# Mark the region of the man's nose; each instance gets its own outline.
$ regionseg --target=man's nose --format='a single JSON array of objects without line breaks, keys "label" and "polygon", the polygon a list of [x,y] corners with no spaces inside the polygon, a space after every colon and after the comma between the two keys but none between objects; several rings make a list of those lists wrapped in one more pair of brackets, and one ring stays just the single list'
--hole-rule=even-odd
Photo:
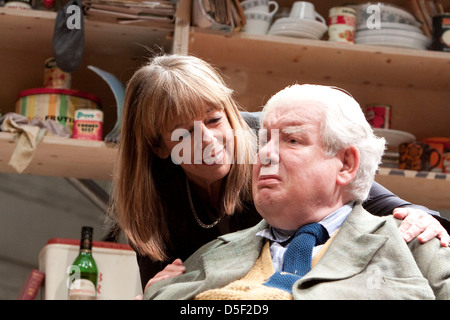
[{"label": "man's nose", "polygon": [[259,159],[262,165],[266,165],[277,164],[279,163],[279,148],[278,137],[272,137],[259,151]]}]

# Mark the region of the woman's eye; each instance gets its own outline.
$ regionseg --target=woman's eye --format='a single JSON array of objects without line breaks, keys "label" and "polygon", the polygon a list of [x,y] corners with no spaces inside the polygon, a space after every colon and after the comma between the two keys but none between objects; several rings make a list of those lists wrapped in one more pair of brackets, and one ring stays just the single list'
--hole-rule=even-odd
[{"label": "woman's eye", "polygon": [[219,122],[222,118],[223,117],[216,117],[211,119],[207,122],[210,123],[215,123]]},{"label": "woman's eye", "polygon": [[190,138],[191,134],[192,134],[190,130],[189,129],[181,128],[177,128],[171,133],[170,138],[171,141],[175,141],[180,142],[184,140],[185,139]]}]

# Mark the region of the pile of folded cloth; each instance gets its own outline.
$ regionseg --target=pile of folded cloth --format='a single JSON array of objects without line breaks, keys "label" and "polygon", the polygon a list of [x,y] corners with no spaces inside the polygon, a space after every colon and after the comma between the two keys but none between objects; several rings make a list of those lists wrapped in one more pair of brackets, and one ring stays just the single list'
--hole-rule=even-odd
[{"label": "pile of folded cloth", "polygon": [[26,117],[19,114],[10,112],[0,118],[0,131],[14,133],[18,136],[15,148],[10,159],[9,164],[11,166],[19,173],[23,172],[31,161],[38,145],[45,135],[55,135],[69,138],[71,136],[66,127],[53,120],[48,119],[43,122],[34,117],[31,121]]}]

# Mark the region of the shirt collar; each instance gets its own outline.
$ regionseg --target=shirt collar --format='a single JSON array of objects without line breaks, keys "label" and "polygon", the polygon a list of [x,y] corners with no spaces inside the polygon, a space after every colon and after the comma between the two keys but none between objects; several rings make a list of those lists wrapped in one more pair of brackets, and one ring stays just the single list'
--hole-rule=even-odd
[{"label": "shirt collar", "polygon": [[[319,222],[327,231],[330,237],[332,237],[336,231],[340,228],[343,223],[352,210],[355,202],[349,202],[337,210],[333,212],[320,221]],[[289,240],[296,230],[288,230],[278,229],[270,226],[263,230],[260,231],[255,235],[260,236],[279,243],[283,243]]]}]

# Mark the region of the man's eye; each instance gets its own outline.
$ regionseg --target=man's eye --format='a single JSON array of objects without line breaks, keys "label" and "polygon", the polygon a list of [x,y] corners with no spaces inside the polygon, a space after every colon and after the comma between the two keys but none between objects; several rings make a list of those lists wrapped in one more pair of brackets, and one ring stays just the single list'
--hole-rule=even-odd
[{"label": "man's eye", "polygon": [[292,144],[301,144],[302,142],[302,140],[298,138],[293,138],[291,137],[286,139],[287,143]]},{"label": "man's eye", "polygon": [[266,131],[268,130],[266,129],[261,128],[258,134],[258,144],[262,147],[266,145],[270,139],[270,132]]}]

